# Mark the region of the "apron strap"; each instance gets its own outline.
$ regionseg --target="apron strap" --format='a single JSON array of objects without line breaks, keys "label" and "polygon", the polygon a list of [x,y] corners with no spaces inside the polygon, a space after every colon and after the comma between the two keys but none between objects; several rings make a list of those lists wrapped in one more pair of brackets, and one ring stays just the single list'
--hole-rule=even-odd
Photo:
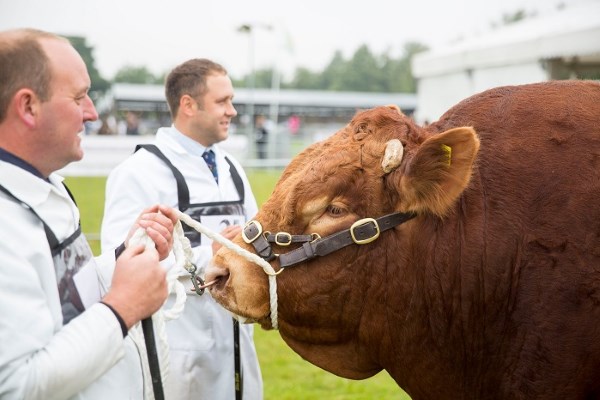
[{"label": "apron strap", "polygon": [[[15,196],[7,189],[4,186],[0,185],[0,191],[4,192],[10,198],[25,208],[29,210],[42,222],[47,239],[51,249],[51,253],[53,257],[61,251],[63,247],[56,237],[51,229],[32,207]],[[79,232],[81,228],[79,226],[78,230]],[[71,239],[72,237],[68,238]]]},{"label": "apron strap", "polygon": [[158,148],[158,147],[152,144],[140,144],[135,147],[135,152],[142,148],[150,152],[162,160],[171,170],[176,180],[177,185],[178,199],[178,206],[179,210],[183,212],[189,208],[190,202],[189,190],[184,178],[180,171],[174,166],[171,162]]},{"label": "apron strap", "polygon": [[225,159],[228,163],[230,167],[230,172],[234,183],[242,204],[244,204],[245,198],[245,192],[243,182],[237,170],[233,164],[229,159],[230,158],[225,157]]},{"label": "apron strap", "polygon": [[[183,212],[188,209],[190,205],[189,189],[182,174],[158,148],[156,145],[150,144],[140,144],[136,146],[135,151],[137,151],[142,148],[150,152],[162,160],[171,170],[177,182],[178,198],[178,209]],[[242,204],[245,202],[245,192],[243,182],[237,170],[234,165],[228,157],[224,157],[229,165],[231,176],[239,196]]]}]

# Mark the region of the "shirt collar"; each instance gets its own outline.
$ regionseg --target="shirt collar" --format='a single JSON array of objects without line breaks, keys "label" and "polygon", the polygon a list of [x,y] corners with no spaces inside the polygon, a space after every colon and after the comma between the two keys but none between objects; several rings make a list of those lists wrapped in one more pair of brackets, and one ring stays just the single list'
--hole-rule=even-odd
[{"label": "shirt collar", "polygon": [[0,161],[4,161],[8,163],[12,164],[40,178],[40,179],[47,180],[37,169],[30,164],[24,160],[0,147]]},{"label": "shirt collar", "polygon": [[215,150],[215,146],[206,147],[185,135],[176,129],[174,125],[172,125],[170,130],[165,133],[170,137],[177,143],[184,148],[192,155],[201,157],[204,152],[209,149]]}]

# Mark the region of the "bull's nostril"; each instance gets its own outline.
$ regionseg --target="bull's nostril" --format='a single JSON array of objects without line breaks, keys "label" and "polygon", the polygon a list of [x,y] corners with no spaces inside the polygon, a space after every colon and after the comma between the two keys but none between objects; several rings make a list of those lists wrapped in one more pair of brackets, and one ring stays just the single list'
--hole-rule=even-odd
[{"label": "bull's nostril", "polygon": [[213,266],[209,266],[206,272],[205,277],[205,282],[206,282],[204,286],[209,287],[209,291],[215,288],[222,289],[225,285],[230,275],[228,268],[221,268]]}]

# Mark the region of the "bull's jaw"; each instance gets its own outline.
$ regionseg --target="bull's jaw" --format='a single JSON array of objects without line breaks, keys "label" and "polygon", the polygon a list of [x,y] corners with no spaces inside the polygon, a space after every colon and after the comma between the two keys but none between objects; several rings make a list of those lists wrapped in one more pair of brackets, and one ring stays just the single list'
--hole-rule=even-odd
[{"label": "bull's jaw", "polygon": [[354,337],[350,340],[337,343],[319,343],[315,338],[315,332],[318,332],[318,328],[310,327],[310,334],[311,338],[309,342],[301,340],[302,334],[298,332],[308,328],[304,327],[299,329],[290,327],[284,320],[280,320],[280,333],[285,343],[304,359],[313,364],[327,371],[343,378],[360,380],[368,378],[380,372],[383,368],[372,360],[370,351],[358,344]]}]

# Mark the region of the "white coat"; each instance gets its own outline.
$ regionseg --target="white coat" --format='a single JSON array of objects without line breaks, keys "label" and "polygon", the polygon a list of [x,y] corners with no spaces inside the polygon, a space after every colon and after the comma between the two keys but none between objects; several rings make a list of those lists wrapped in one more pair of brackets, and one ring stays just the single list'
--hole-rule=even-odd
[{"label": "white coat", "polygon": [[[169,378],[165,393],[167,399],[180,400],[189,399],[234,400],[234,361],[232,316],[214,301],[207,290],[201,297],[194,293],[187,296],[184,313],[177,319],[166,323],[170,355]],[[114,248],[122,242],[135,218],[143,208],[160,203],[176,208],[178,203],[176,182],[172,172],[162,160],[145,150],[139,150],[114,169],[108,177],[106,189],[106,202],[101,235],[103,249]],[[233,162],[244,183],[246,220],[252,218],[257,211],[256,202],[245,174],[238,162],[216,145],[212,147],[215,153],[219,178],[218,185],[201,156],[204,148],[171,127],[158,129],[155,144],[183,175],[190,191],[190,203],[206,203],[238,200],[239,196],[231,177],[225,155]],[[243,384],[243,398],[247,400],[262,400],[262,379],[253,340],[253,325],[240,325],[240,338]],[[211,246],[198,246],[193,250],[200,276],[212,256]],[[182,271],[181,281],[188,289],[192,287],[188,272]],[[178,140],[186,142],[184,147]]]},{"label": "white coat", "polygon": [[[41,222],[32,212],[0,192],[0,399],[67,399],[96,400],[142,399],[143,385],[139,357],[129,338],[124,340],[119,323],[112,311],[98,302],[64,326],[57,286],[56,274],[47,238]],[[79,219],[79,211],[62,185],[62,178],[54,173],[50,177],[50,183],[15,165],[0,160],[0,184],[34,209],[53,231],[60,242],[77,230]],[[89,267],[96,269],[101,284],[106,284],[114,265],[114,251],[93,260]]]}]

